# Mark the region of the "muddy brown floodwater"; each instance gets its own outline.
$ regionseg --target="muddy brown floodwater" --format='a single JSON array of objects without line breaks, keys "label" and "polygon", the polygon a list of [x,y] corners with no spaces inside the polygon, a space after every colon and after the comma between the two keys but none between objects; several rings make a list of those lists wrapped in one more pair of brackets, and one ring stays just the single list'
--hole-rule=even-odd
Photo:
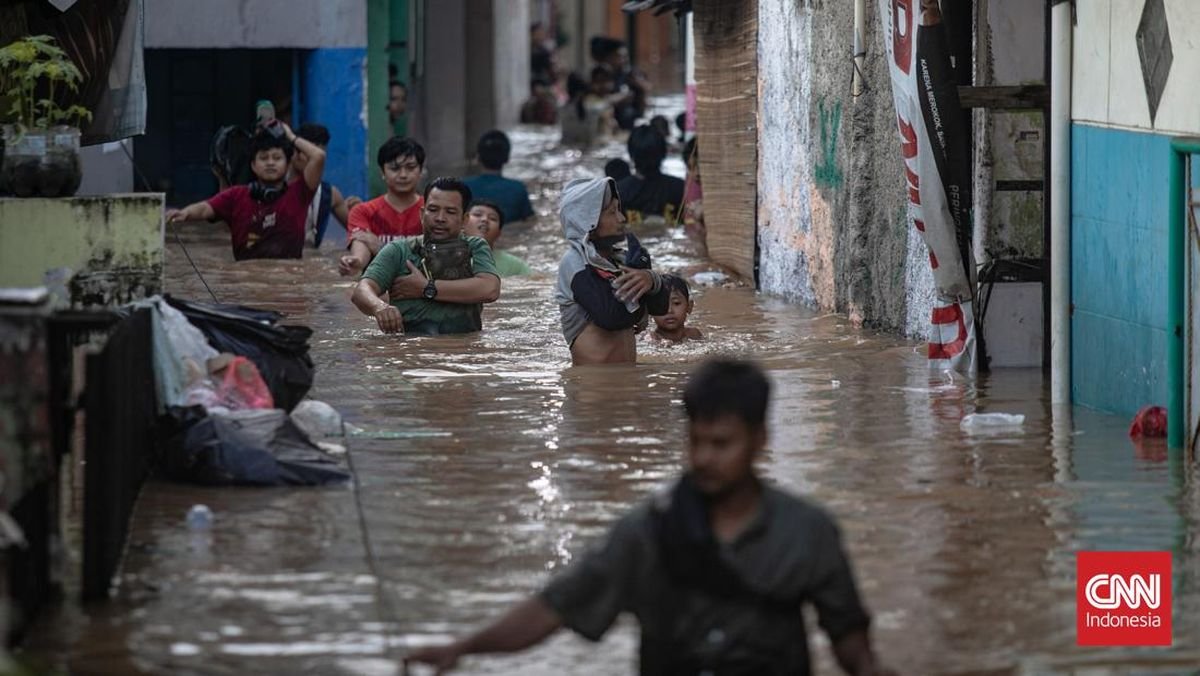
[{"label": "muddy brown floodwater", "polygon": [[[507,229],[500,243],[529,261],[538,275],[504,281],[502,299],[485,309],[485,330],[478,335],[411,339],[384,336],[349,304],[350,283],[337,277],[330,246],[300,261],[233,263],[224,229],[195,223],[178,229],[187,248],[220,300],[274,309],[315,330],[311,352],[318,369],[312,396],[337,406],[359,431],[349,441],[366,523],[360,524],[354,489],[208,489],[151,482],[140,500],[126,560],[113,601],[57,623],[32,644],[76,673],[397,674],[394,657],[408,647],[461,633],[538,588],[630,506],[670,478],[680,467],[683,422],[679,391],[688,370],[707,355],[732,354],[759,359],[770,371],[775,388],[766,476],[823,503],[838,517],[870,609],[879,652],[903,674],[1195,674],[1200,667],[1200,578],[1198,570],[1200,499],[1194,468],[1155,445],[1136,447],[1123,435],[1127,421],[1079,409],[1052,414],[1040,371],[1001,371],[971,384],[930,374],[916,344],[855,329],[841,316],[816,314],[739,286],[694,286],[697,308],[692,320],[709,340],[681,348],[643,347],[638,367],[571,369],[552,300],[553,276],[562,245],[555,213],[559,189],[568,178],[597,175],[617,145],[586,154],[557,148],[555,131],[524,128],[513,133],[515,158],[508,172],[535,186],[536,223]],[[1174,553],[1174,646],[1170,649],[1100,649],[1075,647],[1074,552],[1089,549],[1168,550]],[[636,670],[636,626],[626,620],[597,645],[564,633],[525,655],[468,659],[463,674],[627,674]],[[682,235],[661,228],[639,232],[661,269],[707,270]],[[179,296],[203,300],[208,296],[172,236],[167,245],[168,290]],[[959,420],[975,410],[1025,414],[1024,426],[986,435],[967,434]],[[207,503],[216,515],[210,536],[189,536],[183,517],[192,503]],[[813,628],[820,673],[836,673],[826,643]]]}]

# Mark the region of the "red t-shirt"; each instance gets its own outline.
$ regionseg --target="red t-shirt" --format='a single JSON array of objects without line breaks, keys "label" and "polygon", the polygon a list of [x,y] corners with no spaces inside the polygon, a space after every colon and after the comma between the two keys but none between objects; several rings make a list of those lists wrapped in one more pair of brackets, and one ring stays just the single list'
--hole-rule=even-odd
[{"label": "red t-shirt", "polygon": [[376,235],[383,244],[400,237],[423,235],[420,215],[424,202],[422,197],[418,196],[414,204],[402,211],[398,211],[387,202],[385,195],[360,204],[354,207],[349,214],[347,228],[347,232],[365,231]]},{"label": "red t-shirt", "polygon": [[233,253],[235,260],[266,258],[301,258],[304,244],[306,216],[314,192],[300,176],[288,184],[282,196],[270,203],[257,201],[251,196],[249,187],[245,185],[232,186],[207,200],[218,218],[227,223],[230,229]]}]

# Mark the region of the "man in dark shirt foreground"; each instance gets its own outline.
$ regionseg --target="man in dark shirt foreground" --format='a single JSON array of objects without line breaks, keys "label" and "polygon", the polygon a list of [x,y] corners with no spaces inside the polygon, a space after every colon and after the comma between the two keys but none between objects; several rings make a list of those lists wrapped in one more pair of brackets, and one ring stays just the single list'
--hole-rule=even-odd
[{"label": "man in dark shirt foreground", "polygon": [[869,617],[862,604],[834,520],[819,507],[771,487],[758,478],[753,466],[767,444],[766,414],[770,385],[761,369],[747,362],[713,361],[701,366],[685,388],[684,403],[688,418],[687,472],[668,490],[634,509],[614,526],[607,538],[534,596],[522,602],[484,629],[447,645],[415,650],[405,661],[432,664],[441,672],[451,669],[462,655],[515,651],[535,645],[564,625],[591,640],[599,640],[623,610],[635,614],[641,626],[640,669],[642,674],[698,675],[810,674],[810,664],[802,610],[804,603],[815,605],[821,627],[829,636],[838,662],[849,675],[891,674],[877,664],[868,636]]}]

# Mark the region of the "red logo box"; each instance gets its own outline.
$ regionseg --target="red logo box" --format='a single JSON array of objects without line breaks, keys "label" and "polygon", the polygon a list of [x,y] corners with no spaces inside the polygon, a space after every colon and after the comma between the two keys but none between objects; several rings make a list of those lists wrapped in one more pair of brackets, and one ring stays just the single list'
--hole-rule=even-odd
[{"label": "red logo box", "polygon": [[1078,552],[1077,557],[1077,644],[1083,646],[1170,646],[1172,642],[1171,616],[1171,552]]}]

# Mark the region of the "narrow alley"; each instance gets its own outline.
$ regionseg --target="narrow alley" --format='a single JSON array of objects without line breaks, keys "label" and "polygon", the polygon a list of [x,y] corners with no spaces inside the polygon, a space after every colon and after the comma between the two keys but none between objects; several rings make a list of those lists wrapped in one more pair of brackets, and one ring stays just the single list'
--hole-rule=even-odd
[{"label": "narrow alley", "polygon": [[[514,134],[512,174],[535,186],[536,223],[504,234],[510,248],[530,261],[536,276],[505,281],[503,298],[486,309],[487,330],[466,337],[400,338],[383,335],[348,303],[349,283],[337,277],[332,254],[295,261],[229,262],[227,237],[219,226],[188,226],[181,239],[219,299],[278,310],[312,328],[317,380],[311,396],[336,405],[356,429],[348,442],[359,489],[208,489],[153,482],[143,492],[115,600],[55,629],[55,639],[71,643],[60,655],[73,673],[224,673],[395,674],[403,650],[467,630],[535,589],[602,533],[617,515],[678,471],[683,440],[679,389],[692,363],[707,355],[732,354],[762,360],[778,387],[766,476],[827,505],[840,521],[874,622],[879,652],[905,674],[1074,673],[1188,673],[1200,659],[1200,584],[1194,564],[1200,509],[1192,468],[1169,459],[1164,445],[1131,446],[1122,419],[1078,410],[1069,426],[1052,417],[1038,370],[1001,370],[972,384],[931,376],[918,344],[853,329],[842,316],[814,314],[735,284],[698,287],[695,320],[709,340],[670,348],[645,345],[638,367],[571,369],[549,292],[561,244],[555,209],[562,183],[597,171],[613,147],[581,153],[558,148],[555,134],[525,127]],[[1175,551],[1175,647],[1165,652],[1086,652],[1074,644],[1074,551],[1100,548]],[[630,674],[636,660],[636,626],[626,621],[597,646],[565,633],[528,654],[471,659],[462,674]],[[681,233],[653,230],[638,233],[664,269],[694,274],[708,270]],[[167,247],[167,291],[193,299],[207,294],[176,241]],[[959,421],[974,411],[1024,414],[1020,429],[963,430]],[[212,533],[197,541],[182,519],[192,503],[207,503],[215,513]],[[822,673],[835,673],[828,649],[814,649]]]}]

